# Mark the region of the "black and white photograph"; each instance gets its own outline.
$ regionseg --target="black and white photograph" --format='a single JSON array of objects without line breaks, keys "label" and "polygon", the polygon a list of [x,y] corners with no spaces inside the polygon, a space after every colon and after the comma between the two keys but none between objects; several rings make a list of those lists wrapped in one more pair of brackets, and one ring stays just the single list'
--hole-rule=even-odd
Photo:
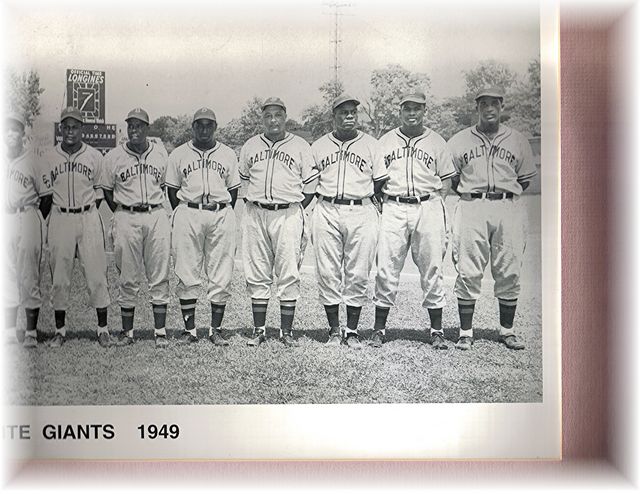
[{"label": "black and white photograph", "polygon": [[[10,2],[4,89],[5,251],[4,405],[14,414],[33,417],[32,435],[50,439],[46,457],[55,456],[53,441],[71,438],[82,457],[81,441],[93,441],[88,457],[154,455],[152,451],[95,453],[97,442],[124,436],[116,424],[85,425],[92,413],[135,420],[150,412],[185,417],[185,422],[137,422],[132,439],[183,438],[190,416],[223,418],[227,433],[251,438],[252,422],[261,411],[286,421],[295,413],[295,430],[313,429],[324,414],[347,428],[365,409],[402,423],[387,405],[425,405],[436,438],[466,423],[507,414],[522,428],[548,421],[535,446],[518,444],[514,457],[557,457],[559,445],[557,223],[556,117],[543,95],[556,93],[553,60],[544,60],[549,33],[537,2],[516,5],[309,1],[300,3],[207,3],[82,6],[73,10],[39,4],[36,10]],[[408,450],[406,455],[473,456],[465,447]],[[328,457],[331,446],[318,445],[320,451],[288,449],[292,457]],[[202,444],[184,456],[225,457],[223,445],[212,453]],[[509,443],[488,446],[489,456],[509,456]],[[370,453],[336,447],[336,457],[366,457]],[[270,457],[256,445],[257,450],[228,453],[235,457]],[[482,439],[470,446],[483,458]],[[57,417],[48,424],[45,409]],[[390,457],[404,454],[391,447]]]}]

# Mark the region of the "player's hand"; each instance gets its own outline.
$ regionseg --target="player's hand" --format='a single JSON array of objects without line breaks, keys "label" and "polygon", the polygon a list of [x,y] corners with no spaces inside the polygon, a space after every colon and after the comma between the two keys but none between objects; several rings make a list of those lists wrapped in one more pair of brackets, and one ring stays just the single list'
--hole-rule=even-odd
[{"label": "player's hand", "polygon": [[382,201],[378,196],[374,195],[370,197],[373,204],[381,215],[383,207],[383,203]]}]

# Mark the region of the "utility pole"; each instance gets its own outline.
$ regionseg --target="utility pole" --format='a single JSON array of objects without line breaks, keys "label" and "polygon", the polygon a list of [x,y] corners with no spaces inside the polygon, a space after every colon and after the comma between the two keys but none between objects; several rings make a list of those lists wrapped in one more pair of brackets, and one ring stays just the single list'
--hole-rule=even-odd
[{"label": "utility pole", "polygon": [[324,4],[333,9],[334,23],[334,38],[330,41],[334,46],[334,62],[332,67],[333,73],[334,88],[337,88],[339,80],[339,70],[340,66],[339,61],[339,43],[343,42],[340,37],[339,22],[339,17],[345,15],[340,12],[341,8],[352,6],[348,3],[342,3],[333,2]]}]

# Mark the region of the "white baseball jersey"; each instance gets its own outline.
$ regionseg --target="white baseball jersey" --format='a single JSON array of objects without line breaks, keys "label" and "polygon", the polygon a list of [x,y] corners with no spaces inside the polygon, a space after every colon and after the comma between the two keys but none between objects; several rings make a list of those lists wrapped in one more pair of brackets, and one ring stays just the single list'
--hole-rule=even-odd
[{"label": "white baseball jersey", "polygon": [[[303,190],[318,177],[318,171],[315,165],[309,144],[303,138],[287,132],[283,140],[272,142],[262,133],[251,138],[243,145],[240,155],[240,177],[248,183],[246,200],[266,204],[277,204],[301,202],[304,198]],[[310,190],[310,194],[316,191]]]},{"label": "white baseball jersey", "polygon": [[238,162],[234,151],[218,141],[210,150],[201,151],[194,146],[192,140],[174,149],[170,155],[166,173],[166,185],[179,189],[177,196],[181,201],[197,203],[228,203],[232,200],[229,191],[240,187],[240,180],[238,172]]},{"label": "white baseball jersey", "polygon": [[6,180],[5,187],[6,193],[5,197],[7,206],[10,210],[14,210],[30,206],[38,207],[40,201],[39,197],[50,192],[44,187],[40,178],[40,173],[37,164],[37,158],[33,152],[25,150],[22,154],[9,162],[6,166]]},{"label": "white baseball jersey", "polygon": [[80,208],[95,202],[97,197],[94,189],[104,187],[103,157],[99,151],[83,142],[78,151],[70,154],[63,150],[61,144],[56,145],[53,149],[48,150],[42,158],[41,185],[42,189],[53,193],[53,205],[65,208]]},{"label": "white baseball jersey", "polygon": [[491,140],[478,130],[476,126],[469,127],[459,132],[449,140],[448,145],[452,153],[455,166],[460,175],[459,193],[509,192],[519,195],[523,192],[520,183],[531,179],[536,173],[531,147],[527,139],[519,132],[504,125],[500,125],[498,132]]},{"label": "white baseball jersey", "polygon": [[452,157],[444,139],[440,135],[428,128],[420,135],[413,137],[409,137],[402,133],[399,127],[383,135],[379,141],[380,148],[389,177],[382,190],[391,196],[410,197],[419,197],[440,190],[442,186],[442,180],[450,178],[457,174],[453,164]]},{"label": "white baseball jersey", "polygon": [[342,199],[360,199],[374,195],[373,182],[387,178],[387,172],[380,154],[378,143],[375,138],[358,130],[354,139],[345,142],[339,141],[331,132],[318,139],[311,147],[320,176],[316,192],[324,196]]},{"label": "white baseball jersey", "polygon": [[103,188],[114,191],[114,199],[117,204],[128,206],[162,204],[164,200],[164,193],[162,189],[164,182],[168,156],[163,145],[150,141],[147,150],[139,154],[129,148],[126,143],[119,146],[110,151],[104,158],[104,168],[105,176]]}]

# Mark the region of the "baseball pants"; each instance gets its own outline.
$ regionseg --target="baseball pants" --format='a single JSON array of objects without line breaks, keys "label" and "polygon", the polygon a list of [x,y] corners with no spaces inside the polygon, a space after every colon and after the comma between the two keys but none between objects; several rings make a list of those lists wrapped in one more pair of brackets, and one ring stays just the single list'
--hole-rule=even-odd
[{"label": "baseball pants", "polygon": [[81,213],[62,213],[59,207],[54,206],[51,213],[48,232],[48,242],[50,250],[50,262],[53,280],[52,289],[52,302],[54,310],[67,310],[69,306],[70,289],[74,258],[77,253],[86,281],[88,289],[90,305],[95,308],[102,308],[110,305],[110,300],[107,284],[107,267],[106,263],[104,230],[101,217],[96,207],[92,205],[90,209]]},{"label": "baseball pants", "polygon": [[252,299],[270,299],[272,287],[275,279],[277,297],[282,300],[297,300],[300,292],[300,269],[307,241],[307,222],[302,204],[293,204],[288,208],[274,211],[261,208],[247,201],[245,208],[242,231],[242,248],[243,266],[249,294]]},{"label": "baseball pants", "polygon": [[343,302],[347,305],[359,307],[364,306],[368,300],[367,293],[369,274],[375,258],[379,226],[379,213],[374,205],[366,198],[364,205],[338,205],[320,200],[314,208],[312,226],[312,240],[316,257],[316,268],[318,280],[320,302],[324,305],[336,305]]},{"label": "baseball pants", "polygon": [[498,298],[508,300],[518,299],[520,289],[520,276],[527,233],[525,212],[518,198],[495,200],[485,199],[461,199],[457,203],[454,215],[452,258],[458,274],[454,290],[457,298],[467,300],[475,300],[480,297],[482,277],[487,264],[491,260],[491,270],[494,281],[494,295]]},{"label": "baseball pants", "polygon": [[162,206],[149,212],[133,212],[119,209],[115,212],[112,227],[114,246],[115,262],[120,274],[120,282],[118,302],[121,307],[131,308],[136,306],[139,289],[139,269],[143,266],[149,285],[149,292],[152,304],[157,305],[168,304],[170,299],[169,284],[169,261],[171,245],[171,231],[167,213]]},{"label": "baseball pants", "polygon": [[5,216],[7,223],[7,240],[5,246],[6,252],[5,307],[15,307],[22,304],[24,308],[31,309],[39,308],[41,304],[41,293],[40,288],[42,249],[46,231],[45,223],[39,210],[35,207],[28,207],[26,210]]},{"label": "baseball pants", "polygon": [[448,236],[445,205],[439,195],[435,194],[428,200],[418,204],[405,204],[392,201],[384,202],[377,251],[377,273],[374,300],[375,306],[394,307],[396,299],[400,276],[409,248],[411,249],[412,258],[420,273],[420,281],[423,294],[422,307],[429,309],[443,308],[445,304],[445,293],[443,279],[443,262],[448,242]]},{"label": "baseball pants", "polygon": [[180,204],[173,213],[172,249],[174,253],[175,271],[178,281],[176,293],[180,299],[198,299],[203,267],[207,280],[207,298],[211,303],[224,304],[229,300],[236,247],[236,218],[234,210],[229,206],[217,211],[211,211],[188,208],[186,204]]}]

